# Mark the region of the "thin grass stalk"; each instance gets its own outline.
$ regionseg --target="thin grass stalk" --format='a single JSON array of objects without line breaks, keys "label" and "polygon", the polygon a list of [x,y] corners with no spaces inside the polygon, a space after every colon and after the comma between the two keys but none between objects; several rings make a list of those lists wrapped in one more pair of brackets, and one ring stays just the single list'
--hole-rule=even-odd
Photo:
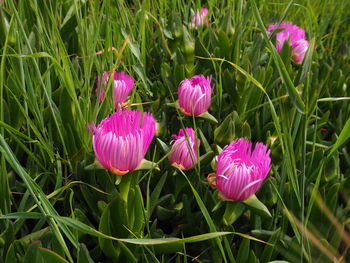
[{"label": "thin grass stalk", "polygon": [[[46,197],[42,192],[41,188],[37,185],[31,177],[27,174],[23,168],[18,162],[18,161],[9,147],[5,141],[2,135],[0,135],[0,143],[1,147],[0,149],[3,154],[12,167],[17,173],[21,178],[23,180],[35,201],[39,209],[48,222],[52,229],[55,234],[58,241],[62,247],[66,255],[70,262],[73,262],[73,259],[66,244],[62,235],[60,231],[57,223],[53,217],[54,216],[58,215],[58,214]],[[70,229],[68,233],[68,228],[63,228],[64,232],[71,234]]]},{"label": "thin grass stalk", "polygon": [[[36,62],[35,58],[31,58],[40,81],[41,86],[44,92],[44,94],[49,105],[49,108],[55,123],[60,138],[63,146],[63,150],[66,156],[68,156],[68,153],[66,148],[64,139],[62,133],[60,129],[60,126],[56,117],[56,115],[53,109],[52,101],[51,100],[47,92],[44,81],[43,81],[37,61]],[[10,1],[9,3],[15,18],[16,19],[26,43],[30,54],[34,54],[34,53],[31,47],[29,40],[27,36],[16,8],[13,1]],[[71,169],[72,167],[70,162],[68,158],[68,163],[70,167]]]}]

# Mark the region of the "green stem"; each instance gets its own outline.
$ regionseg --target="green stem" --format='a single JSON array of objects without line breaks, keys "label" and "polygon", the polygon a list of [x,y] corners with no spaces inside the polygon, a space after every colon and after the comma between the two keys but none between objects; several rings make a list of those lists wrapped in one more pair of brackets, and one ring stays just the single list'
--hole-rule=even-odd
[{"label": "green stem", "polygon": [[131,172],[123,176],[119,185],[120,194],[123,200],[127,203],[129,191],[130,191],[130,188],[135,188],[135,187],[137,183],[137,173],[133,172]]}]

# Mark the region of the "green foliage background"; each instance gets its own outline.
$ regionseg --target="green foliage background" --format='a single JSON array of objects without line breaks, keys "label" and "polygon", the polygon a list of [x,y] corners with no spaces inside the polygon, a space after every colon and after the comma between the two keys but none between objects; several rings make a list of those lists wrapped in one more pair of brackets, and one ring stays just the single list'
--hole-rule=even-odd
[{"label": "green foliage background", "polygon": [[[350,134],[349,76],[350,2],[334,0],[277,1],[229,0],[188,1],[56,0],[3,0],[0,4],[0,211],[0,262],[274,262],[348,262],[349,228],[350,159],[348,141]],[[98,75],[114,69],[123,70],[134,76],[137,84],[130,97],[132,108],[153,112],[160,127],[146,158],[158,164],[159,170],[150,166],[148,170],[133,172],[121,178],[93,166],[94,156],[87,123],[98,123],[114,110],[110,82],[104,102],[99,105],[95,90]],[[272,170],[257,195],[259,200],[243,203],[220,201],[206,181],[206,175],[215,171],[211,165],[214,157],[230,140],[242,136],[269,144],[272,154]],[[212,75],[215,87],[209,113],[218,120],[184,117],[172,106],[177,97],[177,87],[181,80],[195,74]],[[282,54],[277,53],[264,31],[268,24],[285,20],[305,28],[310,47],[303,64],[298,66],[291,62],[290,47],[284,46]],[[183,173],[168,165],[167,156],[170,137],[182,127],[193,127],[201,140],[200,161],[194,169]],[[209,25],[196,29],[189,26],[192,14],[201,7],[209,8]]]}]

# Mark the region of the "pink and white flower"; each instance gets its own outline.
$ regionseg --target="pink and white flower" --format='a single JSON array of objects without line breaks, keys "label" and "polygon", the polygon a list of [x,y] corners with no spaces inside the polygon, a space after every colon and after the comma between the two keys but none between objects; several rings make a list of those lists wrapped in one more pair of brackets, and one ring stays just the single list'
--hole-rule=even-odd
[{"label": "pink and white flower", "polygon": [[[134,79],[123,71],[119,71],[121,72],[114,72],[113,75],[114,80],[113,85],[113,87],[114,105],[116,109],[126,101],[127,97],[133,88],[134,84]],[[103,85],[101,85],[101,79],[98,75],[97,90],[96,88],[97,95],[99,91],[100,103],[104,100],[105,93],[105,89],[109,80],[110,73],[105,71],[102,75],[102,79]]]},{"label": "pink and white flower", "polygon": [[[224,199],[239,201],[245,200],[254,194],[258,190],[268,174],[271,167],[270,150],[268,150],[267,146],[262,143],[256,143],[254,150],[252,152],[252,143],[242,137],[240,139],[233,141],[227,146],[224,149],[217,157],[217,163],[215,179],[215,184]],[[213,181],[211,176],[207,180]]]},{"label": "pink and white flower", "polygon": [[197,116],[205,112],[207,112],[210,106],[211,102],[212,87],[211,86],[211,77],[205,77],[202,75],[196,75],[191,78],[183,80],[180,84],[178,88],[178,102],[182,113],[189,116]]},{"label": "pink and white flower", "polygon": [[208,9],[206,8],[201,8],[200,10],[195,13],[191,20],[191,24],[190,22],[191,27],[199,27],[205,24],[207,25],[208,23],[207,17],[208,13]]},{"label": "pink and white flower", "polygon": [[[305,30],[295,25],[291,22],[282,22],[279,27],[280,29],[284,29],[276,34],[276,50],[281,53],[284,42],[287,40],[292,47],[292,56],[294,63],[298,64],[302,63],[302,62],[307,51],[310,43],[306,40],[305,34]],[[277,29],[277,23],[275,23],[270,25],[267,30],[270,34],[272,31]]]},{"label": "pink and white flower", "polygon": [[309,46],[309,42],[307,40],[301,39],[296,42],[292,52],[292,56],[294,63],[299,64],[301,64],[302,63]]},{"label": "pink and white flower", "polygon": [[[175,139],[172,144],[172,149],[170,154],[168,158],[172,166],[185,170],[191,169],[197,162],[197,155],[196,144],[195,133],[192,128],[186,128],[179,131],[178,135],[175,134],[171,136]],[[197,144],[199,148],[200,143],[200,139],[197,139]]]},{"label": "pink and white flower", "polygon": [[134,110],[120,110],[106,118],[97,126],[92,126],[92,138],[94,151],[97,158],[103,167],[118,175],[123,175],[131,171],[136,169],[143,159],[150,145],[156,130],[156,122],[152,114],[146,112],[142,114],[138,111]]}]

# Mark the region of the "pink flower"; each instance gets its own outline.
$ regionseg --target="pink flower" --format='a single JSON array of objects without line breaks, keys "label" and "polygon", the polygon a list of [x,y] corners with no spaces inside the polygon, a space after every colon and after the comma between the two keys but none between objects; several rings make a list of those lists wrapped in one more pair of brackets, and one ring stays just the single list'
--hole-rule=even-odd
[{"label": "pink flower", "polygon": [[206,18],[206,17],[208,13],[208,9],[206,8],[201,8],[200,10],[196,12],[194,16],[192,17],[190,25],[193,27],[199,27],[203,25],[203,24],[207,24],[208,22]]},{"label": "pink flower", "polygon": [[[114,81],[114,104],[115,108],[116,108],[124,102],[132,89],[133,89],[134,83],[134,79],[123,71],[119,72],[115,72],[113,73]],[[100,103],[103,101],[105,93],[104,91],[106,87],[109,80],[109,77],[110,73],[105,71],[102,75],[103,86],[101,88],[101,80],[99,76],[98,77],[97,87],[96,91],[97,95],[99,90],[100,93]]]},{"label": "pink flower", "polygon": [[267,146],[262,143],[257,143],[252,153],[252,143],[242,137],[240,139],[233,141],[227,146],[224,149],[217,157],[217,162],[215,184],[217,188],[225,199],[240,201],[245,200],[257,192],[270,170],[270,150],[267,149]]},{"label": "pink flower", "polygon": [[205,112],[207,112],[211,102],[211,96],[212,90],[210,82],[211,82],[211,76],[206,78],[202,75],[196,75],[191,78],[183,80],[180,84],[178,88],[178,102],[181,110],[185,115],[192,116],[192,115],[197,116]]},{"label": "pink flower", "polygon": [[[197,161],[197,155],[195,139],[195,131],[191,128],[180,129],[179,135],[172,135],[174,139],[172,146],[172,151],[169,156],[169,160],[172,166],[177,167],[183,170],[187,170],[192,168]],[[200,144],[200,139],[197,139],[198,148]]]},{"label": "pink flower", "polygon": [[303,62],[304,58],[309,46],[309,42],[307,40],[301,39],[298,41],[297,41],[295,46],[293,49],[293,55],[292,53],[293,60],[296,64],[300,64]]},{"label": "pink flower", "polygon": [[145,112],[142,116],[141,112],[134,110],[120,110],[106,118],[96,127],[92,127],[92,136],[94,152],[98,160],[105,168],[118,175],[124,175],[130,171],[135,170],[143,159],[155,134],[156,128],[156,122],[152,114]]},{"label": "pink flower", "polygon": [[102,103],[104,99],[105,93],[105,91],[104,91],[107,85],[109,78],[109,72],[104,72],[102,75],[103,86],[101,86],[101,80],[100,76],[98,76],[96,92],[97,96],[99,95],[99,102]]},{"label": "pink flower", "polygon": [[[309,46],[309,42],[306,40],[305,33],[304,29],[300,28],[292,23],[290,22],[282,22],[279,28],[284,30],[277,33],[276,38],[277,39],[276,44],[276,50],[281,53],[283,45],[285,41],[289,41],[289,43],[292,47],[292,55],[294,63],[298,64],[302,63],[307,50]],[[277,28],[277,24],[275,23],[270,25],[266,30],[270,33]]]}]

